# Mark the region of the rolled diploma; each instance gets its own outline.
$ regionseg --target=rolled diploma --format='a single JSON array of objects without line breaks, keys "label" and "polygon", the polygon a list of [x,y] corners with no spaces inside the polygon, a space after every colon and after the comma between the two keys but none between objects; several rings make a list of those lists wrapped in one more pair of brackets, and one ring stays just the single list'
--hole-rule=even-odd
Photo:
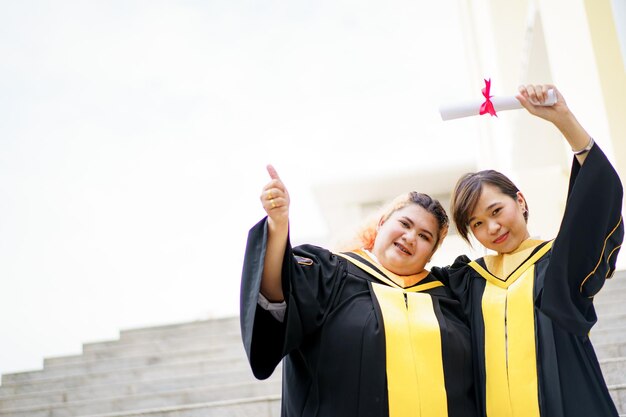
[{"label": "rolled diploma", "polygon": [[[483,100],[476,100],[459,103],[440,105],[439,110],[442,120],[447,120],[479,115],[481,105],[485,102],[484,98]],[[494,106],[496,112],[507,110],[521,109],[523,107],[517,99],[513,96],[495,96],[490,99]],[[547,91],[548,96],[545,103],[541,104],[543,106],[553,106],[556,102],[556,96],[554,90],[551,89]]]}]

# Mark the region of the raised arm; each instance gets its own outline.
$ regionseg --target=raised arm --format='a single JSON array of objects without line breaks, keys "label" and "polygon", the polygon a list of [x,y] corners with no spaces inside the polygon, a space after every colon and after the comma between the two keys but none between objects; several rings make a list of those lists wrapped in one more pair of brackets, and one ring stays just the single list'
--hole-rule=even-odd
[{"label": "raised arm", "polygon": [[[620,178],[600,148],[594,144],[589,135],[572,114],[562,96],[554,86],[548,85],[534,86],[520,86],[519,101],[530,113],[551,122],[562,132],[575,154],[572,169],[564,216],[559,231],[552,248],[549,265],[546,271],[545,283],[539,305],[542,311],[567,331],[586,337],[596,320],[593,298],[615,271],[617,254],[624,238],[624,226],[621,216],[623,189]],[[544,100],[549,88],[556,90],[557,102],[553,107],[542,107],[533,105]]]},{"label": "raised arm", "polygon": [[260,197],[262,205],[268,216],[268,234],[262,279],[261,284],[261,292],[270,302],[280,302],[284,300],[282,288],[282,279],[281,272],[283,263],[283,259],[288,239],[289,225],[289,208],[290,200],[288,192],[286,188],[272,165],[268,165],[267,170],[271,179],[264,187]]},{"label": "raised arm", "polygon": [[[589,146],[593,144],[590,136],[578,121],[570,110],[565,100],[559,91],[552,85],[544,84],[546,85],[528,85],[519,87],[519,93],[516,97],[520,102],[530,113],[554,124],[562,133],[576,155],[578,162],[582,165],[588,153],[583,151]],[[552,106],[542,106],[536,105],[544,102],[547,98],[547,93],[549,89],[553,89],[557,97],[557,102]]]}]

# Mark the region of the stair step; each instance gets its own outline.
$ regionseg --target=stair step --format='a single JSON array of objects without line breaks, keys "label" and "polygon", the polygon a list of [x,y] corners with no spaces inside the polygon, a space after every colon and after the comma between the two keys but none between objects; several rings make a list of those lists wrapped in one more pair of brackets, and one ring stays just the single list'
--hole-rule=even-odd
[{"label": "stair step", "polygon": [[616,314],[623,313],[626,309],[626,304],[622,301],[616,301],[612,300],[609,302],[594,302],[594,306],[599,320],[601,320],[604,315]]},{"label": "stair step", "polygon": [[179,341],[181,346],[171,348],[166,344],[162,344],[156,339],[130,345],[126,344],[118,344],[103,350],[98,348],[77,354],[62,356],[50,357],[44,359],[44,368],[71,365],[75,365],[109,360],[113,362],[118,359],[160,356],[171,356],[181,354],[185,352],[194,352],[205,351],[212,354],[222,354],[233,350],[239,350],[243,353],[243,346],[241,341],[241,337],[234,339],[230,338],[216,342],[214,338],[209,339],[197,337],[199,338],[183,338]]},{"label": "stair step", "polygon": [[594,298],[594,304],[598,303],[601,304],[605,303],[609,303],[626,299],[626,288],[610,288],[604,287]]},{"label": "stair step", "polygon": [[[257,382],[249,369],[237,369],[221,374],[217,373],[183,376],[176,378],[169,377],[158,379],[99,385],[91,385],[65,388],[49,391],[34,390],[30,385],[22,386],[18,385],[13,387],[16,392],[0,397],[0,408],[18,408],[64,402],[74,402],[114,397],[119,397],[176,391],[184,389],[190,389],[200,386],[210,386],[229,383],[227,381],[246,383]],[[280,364],[268,380],[280,379],[282,371]]]},{"label": "stair step", "polygon": [[619,413],[622,415],[622,413],[626,413],[626,383],[622,383],[617,385],[609,386],[609,391]]},{"label": "stair step", "polygon": [[626,325],[621,327],[604,328],[596,329],[592,329],[589,335],[591,340],[594,344],[603,344],[614,343],[621,344],[626,343]]},{"label": "stair step", "polygon": [[623,271],[616,271],[616,272],[613,277],[606,280],[604,285],[603,290],[609,288],[626,288],[626,270],[621,270]]},{"label": "stair step", "polygon": [[120,333],[120,340],[126,342],[140,341],[144,340],[189,337],[197,337],[203,335],[219,335],[225,332],[231,332],[240,333],[239,316],[234,317],[226,317],[217,319],[197,321],[160,326],[122,330]]},{"label": "stair step", "polygon": [[125,369],[130,368],[172,364],[191,361],[205,361],[210,359],[236,355],[246,361],[245,351],[241,342],[235,345],[226,345],[211,349],[167,351],[161,354],[153,353],[134,356],[90,360],[90,358],[81,357],[75,358],[73,362],[62,363],[50,366],[44,364],[44,370],[7,374],[6,382],[25,378],[32,380],[73,375],[80,375]]},{"label": "stair step", "polygon": [[88,343],[83,345],[83,353],[106,351],[110,349],[122,349],[133,350],[133,348],[148,348],[155,347],[163,349],[180,348],[183,346],[190,344],[194,346],[203,345],[208,346],[214,343],[237,342],[241,342],[241,334],[239,328],[229,328],[218,334],[202,334],[184,335],[181,337],[173,337],[161,339],[159,338],[139,338],[128,340],[113,340]]},{"label": "stair step", "polygon": [[173,357],[165,360],[161,358],[157,357],[147,366],[143,364],[136,364],[128,367],[118,366],[111,368],[98,369],[88,373],[83,367],[57,367],[35,371],[31,371],[8,374],[3,377],[3,384],[8,385],[22,383],[36,383],[39,381],[46,381],[62,379],[86,379],[84,378],[111,380],[110,376],[113,375],[123,378],[143,378],[142,370],[145,370],[147,374],[158,372],[161,368],[199,366],[205,369],[210,369],[219,370],[227,367],[248,364],[244,355],[236,355],[230,354],[229,356],[204,358],[200,361],[195,358],[179,357]]},{"label": "stair step", "polygon": [[122,397],[112,397],[95,400],[89,400],[73,402],[39,405],[17,408],[0,408],[0,417],[56,417],[79,416],[90,414],[103,414],[119,412],[126,412],[163,407],[185,406],[190,404],[207,403],[218,401],[236,400],[241,398],[260,397],[280,394],[280,378],[269,381],[258,381],[235,384],[222,384],[205,387],[197,387],[180,390]]},{"label": "stair step", "polygon": [[624,377],[626,374],[626,357],[620,357],[618,358],[613,358],[600,360],[600,366],[602,370],[602,373],[607,384],[608,385],[617,385],[625,382]]},{"label": "stair step", "polygon": [[605,314],[598,318],[597,322],[593,328],[593,330],[608,328],[622,327],[626,327],[626,311],[619,312],[610,314]]},{"label": "stair step", "polygon": [[[146,368],[140,367],[92,374],[35,380],[28,383],[19,382],[3,384],[0,388],[0,397],[13,393],[20,393],[48,391],[97,385],[116,384],[135,381],[144,381],[152,379],[171,378],[186,376],[196,376],[204,374],[225,382],[235,382],[234,377],[240,378],[241,373],[233,373],[237,370],[251,374],[248,363],[237,356],[230,361],[220,361],[212,360],[199,362],[195,361],[170,365],[158,365]],[[232,379],[228,374],[233,374]]]},{"label": "stair step", "polygon": [[593,343],[594,349],[599,360],[613,358],[622,357],[626,357],[626,343],[609,343],[601,344]]},{"label": "stair step", "polygon": [[92,414],[83,417],[191,417],[276,417],[280,416],[280,397],[275,395],[269,396],[228,401],[223,401],[177,407],[167,407],[136,411],[104,414]]},{"label": "stair step", "polygon": [[119,358],[168,354],[168,352],[187,350],[196,350],[209,349],[225,351],[235,348],[239,349],[242,345],[241,334],[233,332],[226,333],[220,337],[213,336],[193,337],[189,337],[177,339],[170,339],[163,341],[156,339],[145,341],[142,343],[137,342],[131,343],[122,343],[118,340],[112,341],[94,342],[83,345],[83,351],[81,355],[75,355],[55,357],[49,359],[44,362],[47,365],[61,365],[69,363],[86,362],[100,360]]}]

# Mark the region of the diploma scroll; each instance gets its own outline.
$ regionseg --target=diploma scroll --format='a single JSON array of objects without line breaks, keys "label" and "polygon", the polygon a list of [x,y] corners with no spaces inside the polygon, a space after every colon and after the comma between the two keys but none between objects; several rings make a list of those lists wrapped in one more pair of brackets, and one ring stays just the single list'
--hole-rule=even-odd
[{"label": "diploma scroll", "polygon": [[[439,106],[439,110],[442,120],[448,120],[479,115],[481,107],[485,100],[473,100],[471,101],[447,104]],[[517,99],[513,96],[493,96],[490,99],[496,112],[507,110],[521,109],[523,107]],[[547,93],[547,98],[545,103],[541,104],[543,106],[553,106],[556,102],[556,95],[554,90],[550,89]]]}]

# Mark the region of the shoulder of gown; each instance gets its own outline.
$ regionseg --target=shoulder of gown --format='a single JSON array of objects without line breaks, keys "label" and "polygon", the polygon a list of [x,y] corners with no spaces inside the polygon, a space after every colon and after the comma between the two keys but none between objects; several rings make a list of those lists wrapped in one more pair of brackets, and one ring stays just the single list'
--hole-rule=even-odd
[{"label": "shoulder of gown", "polygon": [[615,270],[616,260],[624,235],[623,219],[621,214],[623,193],[622,183],[617,173],[597,144],[591,150],[582,167],[574,157],[565,211],[559,231],[554,242],[540,302],[541,310],[566,330],[583,336],[587,334],[596,321],[593,298],[602,287],[606,279],[611,277]]}]

